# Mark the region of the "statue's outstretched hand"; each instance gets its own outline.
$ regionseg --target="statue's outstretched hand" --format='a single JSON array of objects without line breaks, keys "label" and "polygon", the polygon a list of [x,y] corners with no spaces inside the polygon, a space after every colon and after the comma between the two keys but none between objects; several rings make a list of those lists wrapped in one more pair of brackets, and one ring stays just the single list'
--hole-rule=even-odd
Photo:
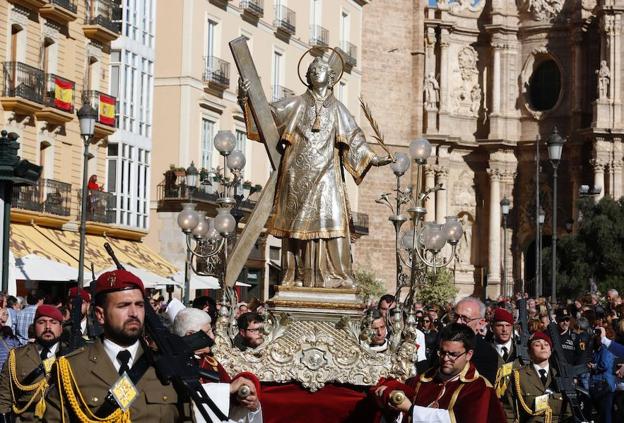
[{"label": "statue's outstretched hand", "polygon": [[383,166],[392,163],[394,160],[392,156],[390,155],[383,156],[377,155],[372,159],[371,164],[374,166]]},{"label": "statue's outstretched hand", "polygon": [[250,81],[241,77],[239,77],[238,82],[238,100],[240,101],[244,101],[247,99],[250,86]]}]

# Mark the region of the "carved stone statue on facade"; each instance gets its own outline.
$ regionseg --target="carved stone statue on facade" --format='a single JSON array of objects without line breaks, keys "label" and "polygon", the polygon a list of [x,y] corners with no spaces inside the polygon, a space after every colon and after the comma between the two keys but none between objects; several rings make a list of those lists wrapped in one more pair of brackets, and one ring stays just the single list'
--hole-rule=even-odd
[{"label": "carved stone statue on facade", "polygon": [[[392,161],[392,157],[376,155],[367,144],[363,133],[346,107],[334,96],[333,87],[341,77],[342,70],[333,56],[328,60],[319,55],[312,62],[306,71],[307,91],[299,96],[291,96],[271,104],[271,111],[280,136],[283,149],[272,213],[266,226],[270,234],[283,240],[282,255],[283,285],[313,287],[354,287],[350,246],[350,215],[342,167],[350,173],[358,185],[371,166],[386,165]],[[245,113],[248,137],[253,140],[261,140],[245,100],[249,87],[249,81],[239,81],[239,97]]]},{"label": "carved stone statue on facade", "polygon": [[460,50],[457,59],[457,67],[454,71],[458,75],[452,79],[454,87],[451,95],[453,100],[453,112],[460,115],[474,116],[478,116],[481,104],[481,88],[478,79],[479,74],[477,66],[478,55],[475,49],[469,45]]},{"label": "carved stone statue on facade", "polygon": [[608,99],[609,95],[610,71],[608,66],[606,60],[601,60],[600,65],[600,69],[595,72],[598,76],[598,91],[599,97],[598,95],[599,100],[604,100]]},{"label": "carved stone statue on facade", "polygon": [[552,21],[559,17],[564,5],[565,0],[519,0],[518,2],[520,10],[532,14],[533,18],[539,21]]},{"label": "carved stone statue on facade", "polygon": [[429,111],[433,111],[437,110],[438,103],[439,99],[439,85],[433,73],[430,73],[426,76],[424,85],[425,99],[425,109]]},{"label": "carved stone statue on facade", "polygon": [[472,234],[472,228],[473,224],[468,213],[464,213],[460,219],[462,225],[463,231],[463,235],[459,243],[457,250],[457,258],[461,264],[471,264]]}]

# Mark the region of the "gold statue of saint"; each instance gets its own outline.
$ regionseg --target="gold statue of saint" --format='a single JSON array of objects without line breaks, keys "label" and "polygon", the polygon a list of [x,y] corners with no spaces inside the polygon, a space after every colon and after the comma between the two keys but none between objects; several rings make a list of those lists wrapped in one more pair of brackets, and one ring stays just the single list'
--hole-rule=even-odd
[{"label": "gold statue of saint", "polygon": [[[271,104],[272,115],[280,136],[282,154],[272,212],[267,223],[269,233],[283,240],[282,251],[283,286],[296,286],[336,288],[353,288],[352,260],[350,250],[350,210],[345,186],[343,166],[353,177],[358,185],[371,166],[383,166],[393,161],[391,156],[377,156],[369,147],[362,131],[349,111],[333,94],[333,87],[340,78],[343,69],[336,69],[338,61],[319,56],[312,61],[306,73],[307,89],[303,94],[285,98]],[[249,81],[240,79],[238,97],[244,111],[249,139],[261,141],[247,102]]]}]

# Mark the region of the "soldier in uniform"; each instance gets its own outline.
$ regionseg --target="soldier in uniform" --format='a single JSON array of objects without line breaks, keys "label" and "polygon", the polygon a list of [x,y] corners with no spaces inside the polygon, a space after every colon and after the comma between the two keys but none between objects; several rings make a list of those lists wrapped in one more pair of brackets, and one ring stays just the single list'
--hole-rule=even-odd
[{"label": "soldier in uniform", "polygon": [[59,309],[50,305],[39,305],[36,311],[34,322],[35,342],[10,351],[9,357],[5,363],[0,378],[0,422],[12,422],[15,416],[18,421],[25,422],[40,421],[45,410],[45,395],[48,388],[48,382],[52,365],[60,349],[60,342],[63,316]]},{"label": "soldier in uniform", "polygon": [[577,334],[570,329],[571,316],[568,310],[564,308],[559,308],[556,313],[556,320],[559,330],[562,343],[563,352],[567,362],[571,365],[577,361],[577,349],[578,345]]},{"label": "soldier in uniform", "polygon": [[497,396],[501,399],[508,422],[513,422],[515,418],[513,403],[508,389],[511,378],[512,369],[519,368],[520,364],[516,357],[516,350],[513,340],[514,320],[512,314],[504,308],[497,308],[492,315],[491,326],[493,337],[492,344],[498,355],[498,367],[496,377],[495,389]]},{"label": "soldier in uniform", "polygon": [[[129,422],[138,423],[165,422],[169,423],[183,421],[184,405],[172,385],[163,385],[158,378],[149,356],[151,352],[142,338],[145,314],[144,301],[144,285],[138,277],[124,269],[104,273],[97,279],[95,291],[95,314],[104,331],[102,338],[61,358],[56,364],[56,371],[59,383],[52,387],[48,396],[45,417],[46,422],[79,421],[105,419],[112,421]],[[118,395],[109,395],[109,391]]]},{"label": "soldier in uniform", "polygon": [[[69,291],[68,307],[71,313],[73,306],[73,300],[78,296],[82,297],[80,331],[84,339],[91,342],[95,337],[94,324],[89,317],[89,313],[91,296],[85,289],[78,287],[72,287]],[[65,323],[63,329],[63,341],[66,342],[71,338],[72,328],[73,323],[71,319]]]},{"label": "soldier in uniform", "polygon": [[519,423],[557,423],[564,420],[564,399],[555,383],[556,371],[548,362],[552,353],[552,340],[548,335],[542,332],[537,332],[532,335],[529,344],[529,352],[531,363],[513,371],[512,384],[513,396]]}]

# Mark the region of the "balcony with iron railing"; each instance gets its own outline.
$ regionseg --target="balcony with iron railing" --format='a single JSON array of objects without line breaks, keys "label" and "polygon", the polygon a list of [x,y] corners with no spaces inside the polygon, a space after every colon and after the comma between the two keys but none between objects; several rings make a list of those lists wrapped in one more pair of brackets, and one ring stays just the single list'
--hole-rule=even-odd
[{"label": "balcony with iron railing", "polygon": [[310,25],[310,45],[324,47],[328,46],[329,40],[329,31],[325,28],[319,25]]},{"label": "balcony with iron railing", "polygon": [[257,18],[259,18],[263,16],[264,9],[263,4],[263,0],[240,0],[240,6],[243,12],[251,15]]},{"label": "balcony with iron railing", "polygon": [[71,184],[66,183],[51,179],[40,179],[37,184],[28,186],[14,187],[13,191],[12,204],[13,208],[43,213],[65,217],[69,217],[71,208]]},{"label": "balcony with iron railing", "polygon": [[95,110],[97,114],[94,137],[95,140],[111,135],[116,131],[116,98],[112,96],[93,90],[83,92],[82,99],[83,103],[90,104]]},{"label": "balcony with iron railing", "polygon": [[273,102],[278,101],[287,97],[290,97],[295,95],[294,91],[280,85],[273,85],[272,88],[272,100]]},{"label": "balcony with iron railing", "polygon": [[[97,190],[88,190],[86,199],[87,203],[86,221],[110,224],[115,222],[115,217],[116,197],[114,194]],[[82,189],[77,189],[77,195],[78,205],[82,204],[81,201]],[[81,215],[81,211],[79,206],[78,218],[80,221]]]},{"label": "balcony with iron railing", "polygon": [[62,124],[71,121],[74,117],[75,82],[66,79],[54,74],[45,74],[45,86],[43,102],[46,107],[43,110],[35,112],[37,118],[54,124]]},{"label": "balcony with iron railing", "polygon": [[294,35],[296,31],[296,27],[295,25],[296,19],[296,15],[294,11],[285,6],[281,5],[276,5],[275,12],[274,26],[278,29],[277,30],[282,32],[289,36]]},{"label": "balcony with iron railing", "polygon": [[223,93],[223,91],[229,87],[230,81],[230,63],[224,60],[214,56],[204,57],[204,67],[203,78],[205,91],[218,95]]},{"label": "balcony with iron railing", "polygon": [[51,19],[57,22],[66,24],[77,19],[77,5],[71,0],[47,0],[47,4],[40,8],[39,12],[41,16],[47,19]]},{"label": "balcony with iron railing", "polygon": [[37,11],[47,3],[47,1],[45,0],[10,0],[11,3],[24,7],[31,10]]},{"label": "balcony with iron railing", "polygon": [[13,111],[20,114],[29,115],[43,108],[44,80],[44,72],[40,69],[34,67],[21,62],[12,61],[3,63],[3,78],[2,97],[0,101],[5,111]]},{"label": "balcony with iron railing", "polygon": [[357,65],[357,46],[356,46],[348,41],[342,39],[340,46],[340,50],[343,56],[343,59],[349,70]]},{"label": "balcony with iron railing", "polygon": [[104,43],[108,43],[116,39],[120,36],[120,28],[116,21],[119,15],[120,6],[116,0],[92,0],[88,8],[86,21],[83,27],[83,31],[86,37]]}]

